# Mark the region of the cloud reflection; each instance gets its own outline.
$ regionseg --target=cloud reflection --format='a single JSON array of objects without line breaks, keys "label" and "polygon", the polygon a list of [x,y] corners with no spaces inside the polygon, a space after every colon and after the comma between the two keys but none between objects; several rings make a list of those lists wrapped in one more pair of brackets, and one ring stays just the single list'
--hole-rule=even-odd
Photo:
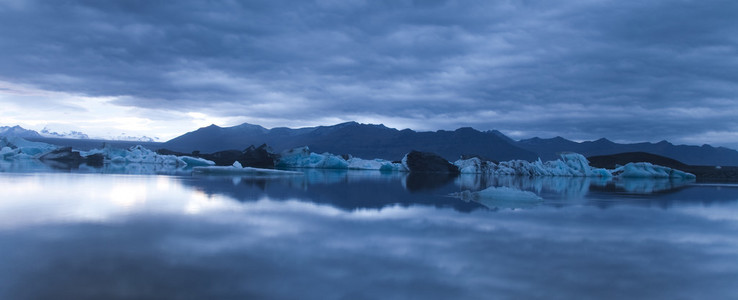
[{"label": "cloud reflection", "polygon": [[728,238],[738,233],[736,221],[713,220],[694,215],[634,207],[625,207],[604,211],[583,207],[571,208],[564,211],[548,208],[527,211],[484,212],[461,215],[451,210],[428,207],[391,207],[380,210],[347,212],[325,205],[293,201],[261,200],[243,204],[240,211],[222,211],[194,216],[171,215],[138,215],[110,224],[88,223],[28,227],[21,230],[0,231],[0,267],[1,297],[8,299],[35,299],[52,297],[58,299],[204,299],[258,298],[263,299],[404,299],[408,298],[441,299],[457,298],[470,299],[561,299],[584,298],[612,299],[635,298],[665,299],[686,298],[726,298],[738,292],[733,282],[738,278],[738,254],[723,249],[735,249],[738,241]]}]

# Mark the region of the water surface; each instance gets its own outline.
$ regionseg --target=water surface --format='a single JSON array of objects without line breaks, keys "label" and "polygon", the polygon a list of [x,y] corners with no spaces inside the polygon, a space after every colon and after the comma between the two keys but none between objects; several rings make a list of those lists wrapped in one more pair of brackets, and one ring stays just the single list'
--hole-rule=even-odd
[{"label": "water surface", "polygon": [[[151,175],[56,173],[0,173],[0,299],[479,299],[633,299],[727,299],[738,295],[738,186],[726,184],[701,184],[667,181],[606,181],[583,178],[539,178],[462,176],[457,178],[372,172],[309,172],[304,176],[248,178]],[[507,203],[464,201],[447,195],[464,190],[479,190],[491,186],[506,186],[536,193],[544,199],[539,205],[516,205]]]}]

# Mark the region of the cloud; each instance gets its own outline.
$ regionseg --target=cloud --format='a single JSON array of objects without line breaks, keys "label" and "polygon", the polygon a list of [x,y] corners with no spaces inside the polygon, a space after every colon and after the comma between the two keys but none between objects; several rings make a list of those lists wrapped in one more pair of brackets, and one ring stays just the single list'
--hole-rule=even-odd
[{"label": "cloud", "polygon": [[[735,111],[738,71],[734,55],[738,43],[735,17],[730,13],[738,8],[732,1],[688,2],[655,1],[644,3],[613,1],[570,1],[551,3],[536,1],[496,3],[449,1],[225,1],[216,3],[137,1],[33,1],[0,3],[0,80],[91,97],[116,97],[113,104],[157,110],[194,111],[234,121],[256,121],[277,126],[317,125],[324,120],[351,120],[367,115],[381,122],[418,125],[417,129],[448,129],[465,126],[544,136],[560,135],[576,139],[592,139],[604,136],[618,140],[694,140],[707,132],[738,132],[738,125],[726,111]],[[489,114],[508,117],[483,118]]]}]

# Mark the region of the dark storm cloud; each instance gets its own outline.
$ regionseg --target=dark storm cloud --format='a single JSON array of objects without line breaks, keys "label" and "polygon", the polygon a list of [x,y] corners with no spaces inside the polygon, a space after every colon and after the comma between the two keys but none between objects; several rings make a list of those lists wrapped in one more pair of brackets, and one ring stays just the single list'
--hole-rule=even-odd
[{"label": "dark storm cloud", "polygon": [[494,2],[482,1],[324,1],[303,1],[9,1],[0,5],[0,80],[30,84],[46,89],[98,96],[123,96],[119,104],[190,111],[197,110],[215,115],[308,120],[326,117],[349,118],[366,114],[388,119],[407,118],[426,129],[466,126],[532,135],[637,140],[658,140],[738,131],[738,108],[737,91],[738,2],[730,1],[652,1],[645,3],[614,1],[567,2],[525,1]]}]

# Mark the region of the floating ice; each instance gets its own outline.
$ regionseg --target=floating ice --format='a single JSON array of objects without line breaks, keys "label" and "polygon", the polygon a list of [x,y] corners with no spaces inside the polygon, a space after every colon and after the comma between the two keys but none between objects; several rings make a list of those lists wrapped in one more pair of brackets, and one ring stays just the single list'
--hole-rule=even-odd
[{"label": "floating ice", "polygon": [[539,159],[533,162],[521,160],[514,160],[503,162],[496,164],[492,162],[482,161],[478,158],[474,158],[463,160],[457,160],[454,164],[460,169],[461,173],[477,173],[499,175],[549,176],[563,176],[586,177],[594,176],[607,177],[611,176],[610,172],[604,169],[594,168],[590,166],[588,161],[583,155],[575,153],[562,154],[559,160],[543,162]]},{"label": "floating ice", "polygon": [[668,178],[691,179],[697,178],[694,174],[689,173],[663,166],[655,165],[645,162],[639,162],[637,163],[629,163],[624,166],[621,166],[611,171],[613,175],[626,178]]},{"label": "floating ice", "polygon": [[283,170],[267,169],[248,167],[242,167],[240,162],[236,161],[232,166],[198,166],[193,168],[193,173],[221,175],[247,175],[264,176],[287,175],[291,176],[298,175],[303,175],[303,172],[287,171]]},{"label": "floating ice", "polygon": [[537,161],[531,162],[520,160],[514,160],[503,162],[497,164],[475,158],[463,160],[457,160],[454,164],[460,169],[461,173],[470,174],[509,175],[534,176],[560,176],[583,177],[600,177],[609,178],[614,176],[621,177],[664,178],[686,178],[684,179],[696,178],[693,174],[669,168],[648,163],[630,163],[625,166],[610,170],[591,167],[588,161],[583,155],[575,153],[565,153],[560,155],[562,158],[552,161],[542,162],[539,158]]},{"label": "floating ice", "polygon": [[186,163],[187,166],[195,167],[198,166],[214,166],[215,162],[206,159],[188,156],[180,156],[179,158]]},{"label": "floating ice", "polygon": [[127,149],[114,148],[107,146],[101,149],[95,149],[81,153],[82,156],[86,156],[94,154],[102,154],[104,157],[106,162],[119,163],[132,163],[155,164],[179,166],[186,166],[187,164],[184,160],[174,155],[161,155],[142,146],[138,145]]},{"label": "floating ice", "polygon": [[346,159],[340,156],[328,153],[319,154],[310,152],[309,147],[301,147],[285,151],[281,153],[277,161],[276,166],[280,168],[309,168],[332,169],[376,170],[387,171],[408,171],[402,164],[380,159],[369,160],[353,157]]},{"label": "floating ice", "polygon": [[[113,148],[107,145],[101,149],[95,149],[88,151],[83,151],[71,150],[79,153],[82,158],[86,158],[92,155],[98,154],[103,156],[104,161],[108,163],[121,165],[136,164],[147,164],[167,166],[178,168],[189,166],[212,166],[216,163],[205,159],[187,156],[161,155],[144,147],[139,145],[127,149]],[[38,159],[60,147],[40,142],[32,142],[19,137],[0,137],[0,158],[4,160],[13,161],[27,159]],[[162,168],[156,168],[158,171]]]},{"label": "floating ice", "polygon": [[32,142],[19,137],[0,137],[0,150],[3,159],[23,159],[36,158],[57,148],[57,146],[40,142]]}]

